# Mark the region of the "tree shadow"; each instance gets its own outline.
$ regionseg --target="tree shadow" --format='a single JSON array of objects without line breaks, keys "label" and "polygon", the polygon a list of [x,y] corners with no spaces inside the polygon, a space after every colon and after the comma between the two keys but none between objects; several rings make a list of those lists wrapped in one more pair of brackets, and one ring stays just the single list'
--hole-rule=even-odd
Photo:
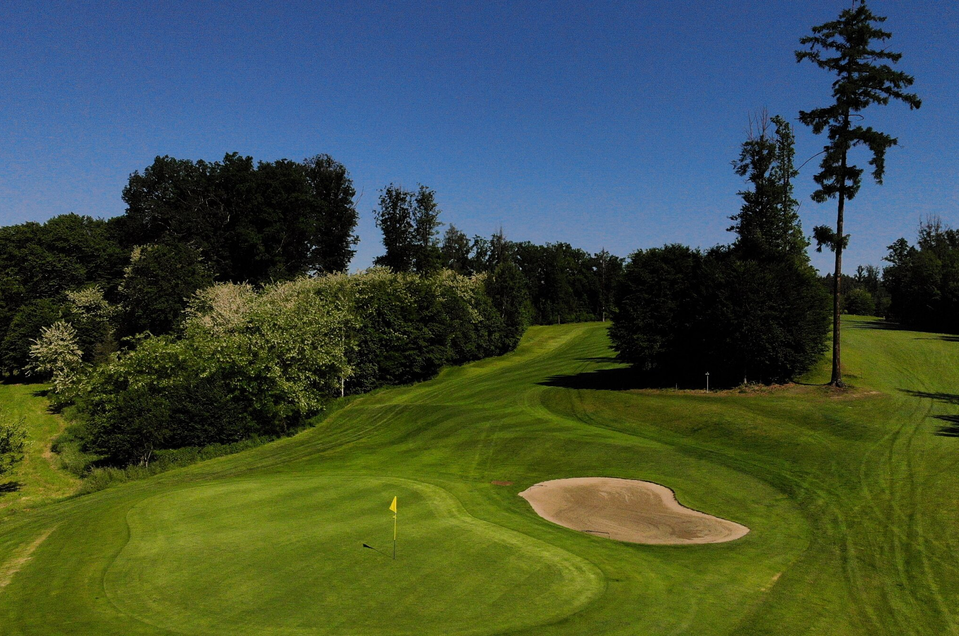
[{"label": "tree shadow", "polygon": [[[900,391],[913,397],[931,399],[938,402],[953,405],[959,405],[959,394],[953,394],[938,392],[926,392],[900,389]],[[933,418],[947,423],[936,430],[936,435],[948,437],[959,437],[959,415],[934,415]]]},{"label": "tree shadow", "polygon": [[[667,378],[662,373],[638,371],[629,366],[598,370],[569,375],[553,375],[538,384],[545,386],[573,389],[617,391],[624,391],[644,389],[662,389],[701,390],[705,389],[704,377],[696,380]],[[610,358],[595,358],[596,362],[615,362]],[[710,387],[718,390],[731,387],[718,384]]]},{"label": "tree shadow", "polygon": [[623,391],[647,387],[638,374],[629,367],[613,369],[607,369],[570,375],[554,375],[539,383],[539,385],[572,389]]},{"label": "tree shadow", "polygon": [[949,342],[959,342],[959,335],[953,334],[946,334],[939,330],[916,327],[904,326],[898,323],[886,320],[878,320],[869,322],[844,323],[844,327],[852,329],[878,330],[893,331],[906,331],[918,333],[929,334],[929,337],[916,338],[926,340],[939,340]]},{"label": "tree shadow", "polygon": [[7,493],[18,492],[22,487],[22,483],[15,481],[11,481],[4,483],[0,483],[0,494]]},{"label": "tree shadow", "polygon": [[900,391],[913,397],[929,399],[939,402],[955,405],[959,405],[959,394],[951,394],[939,392],[926,392],[902,389]]},{"label": "tree shadow", "polygon": [[959,415],[938,415],[934,418],[942,421],[947,422],[947,424],[940,426],[936,434],[941,436],[952,437],[959,437]]},{"label": "tree shadow", "polygon": [[902,326],[898,323],[893,322],[883,319],[865,322],[853,322],[855,323],[846,322],[842,323],[844,328],[858,329],[877,330],[908,331],[915,331],[915,329],[908,329]]}]

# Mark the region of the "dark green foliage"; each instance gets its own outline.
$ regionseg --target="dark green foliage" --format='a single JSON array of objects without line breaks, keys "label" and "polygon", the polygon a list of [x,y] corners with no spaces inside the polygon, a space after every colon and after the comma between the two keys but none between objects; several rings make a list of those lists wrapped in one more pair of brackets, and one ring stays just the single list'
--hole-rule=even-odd
[{"label": "dark green foliage", "polygon": [[[148,463],[156,450],[234,442],[255,435],[276,436],[299,426],[341,391],[359,394],[386,384],[403,384],[434,377],[443,366],[482,358],[514,347],[526,325],[506,324],[512,302],[506,285],[495,301],[486,294],[480,279],[469,279],[447,271],[428,276],[392,273],[381,267],[359,275],[302,278],[256,290],[247,285],[218,284],[202,291],[192,300],[179,336],[143,337],[134,349],[120,353],[115,360],[92,371],[75,391],[84,451],[101,455],[108,464]],[[520,294],[525,292],[519,273],[514,276]]]},{"label": "dark green foliage", "polygon": [[622,270],[622,260],[603,251],[593,256],[582,250],[574,248],[565,243],[540,245],[525,242],[512,244],[509,248],[513,258],[526,280],[533,311],[531,318],[534,324],[551,324],[604,319],[604,315],[610,308],[611,293]]},{"label": "dark green foliage", "polygon": [[409,383],[433,377],[444,365],[462,363],[505,352],[515,347],[526,326],[521,315],[514,315],[514,306],[523,304],[525,291],[521,278],[489,276],[484,287],[450,272],[442,272],[432,276],[396,275],[374,270],[364,275],[353,277],[355,325],[350,331],[349,361],[353,370],[346,382],[347,393],[362,393],[383,385]]},{"label": "dark green foliage", "polygon": [[415,272],[425,274],[436,272],[443,266],[444,254],[438,240],[438,229],[442,224],[438,219],[441,212],[435,200],[435,191],[421,184],[417,192],[408,191],[391,183],[381,191],[379,206],[374,212],[377,225],[382,231],[385,254],[374,259],[376,265],[387,267],[396,272]]},{"label": "dark green foliage", "polygon": [[323,154],[298,163],[284,159],[254,164],[253,159],[230,152],[219,162],[180,160],[167,156],[159,157],[141,173],[134,171],[122,195],[129,208],[120,225],[125,244],[130,247],[161,242],[191,244],[200,252],[217,280],[258,283],[290,279],[308,272],[327,272],[344,270],[353,254],[357,213],[352,201],[355,192],[345,167]]},{"label": "dark green foliage", "polygon": [[[841,289],[844,290],[841,305],[841,311],[845,314],[871,316],[887,316],[889,307],[889,294],[878,267],[871,265],[859,265],[854,276],[843,274],[842,278]],[[831,294],[834,289],[833,274],[829,273],[820,278],[820,285]]]},{"label": "dark green foliage", "polygon": [[58,319],[66,299],[65,292],[95,283],[110,296],[114,296],[129,255],[117,242],[113,225],[108,222],[71,214],[51,218],[42,224],[32,222],[14,226],[0,227],[0,362],[6,373],[20,373],[26,363],[31,339],[38,338],[41,329]]},{"label": "dark green foliage", "polygon": [[346,382],[347,390],[352,393],[363,393],[385,384],[402,384],[433,377],[446,361],[448,338],[448,323],[428,279],[414,276],[370,276],[360,282],[361,288],[357,294],[355,309],[359,325],[351,335],[354,344],[349,358],[354,369],[353,374]]},{"label": "dark green foliage", "polygon": [[610,330],[610,337],[619,357],[642,371],[660,370],[665,384],[678,382],[677,374],[704,373],[709,369],[686,368],[689,356],[702,347],[702,335],[695,331],[701,319],[697,314],[702,303],[697,297],[700,292],[705,270],[704,256],[699,252],[682,245],[674,244],[634,253],[626,265],[620,285],[617,289],[616,310]]},{"label": "dark green foliage", "polygon": [[446,230],[441,247],[442,264],[444,268],[466,276],[474,272],[471,257],[471,243],[466,235],[451,224]]},{"label": "dark green foliage", "polygon": [[269,368],[256,362],[254,357],[272,355],[268,351],[252,352],[254,360],[224,350],[219,360],[193,340],[173,341],[167,337],[147,338],[115,364],[101,366],[86,380],[86,391],[80,391],[76,409],[84,451],[99,455],[110,464],[149,463],[154,452],[161,449],[234,442],[255,434],[276,435],[303,420],[287,403],[278,385],[282,380],[269,372]]},{"label": "dark green foliage", "polygon": [[626,267],[620,287],[610,337],[620,358],[645,373],[648,383],[663,386],[701,386],[707,371],[713,386],[730,386],[751,381],[770,383],[787,381],[808,370],[824,351],[825,336],[828,331],[827,297],[813,269],[788,260],[769,262],[738,258],[734,250],[718,247],[705,254],[677,244],[634,253]]},{"label": "dark green foliage", "polygon": [[760,260],[766,260],[784,256],[801,256],[809,244],[803,235],[797,212],[798,202],[794,199],[792,181],[798,174],[794,167],[794,136],[788,123],[780,115],[769,119],[764,112],[751,122],[749,138],[742,145],[740,157],[733,165],[737,174],[747,179],[752,189],[739,192],[744,201],[740,213],[731,217],[735,224],[729,229],[738,235],[733,247],[741,258]]},{"label": "dark green foliage", "polygon": [[9,373],[18,373],[26,367],[29,361],[30,348],[32,341],[40,337],[42,329],[51,325],[61,318],[64,309],[62,305],[47,298],[43,298],[22,304],[14,315],[6,331],[0,350],[4,370]]},{"label": "dark green foliage", "polygon": [[515,348],[530,322],[530,305],[526,282],[520,269],[510,261],[502,262],[488,277],[485,286],[485,292],[501,320],[498,333],[493,343],[495,353],[504,353]]},{"label": "dark green foliage", "polygon": [[374,210],[377,225],[383,233],[383,243],[387,253],[374,259],[376,265],[387,267],[395,272],[412,272],[415,256],[415,238],[412,205],[413,193],[390,183],[380,194],[378,209]]},{"label": "dark green foliage", "polygon": [[891,264],[883,271],[883,283],[890,295],[890,302],[887,314],[889,318],[911,328],[959,333],[959,231],[944,227],[936,218],[920,224],[917,246],[910,246],[905,239],[900,239],[890,246],[886,260]]},{"label": "dark green foliage", "polygon": [[192,295],[197,291],[213,283],[213,275],[202,259],[198,251],[188,244],[166,243],[144,247],[136,252],[120,288],[122,310],[119,320],[119,333],[122,338],[146,332],[158,335],[169,333],[178,323],[182,313]]},{"label": "dark green foliage", "polygon": [[850,290],[846,292],[843,298],[843,312],[853,315],[870,316],[876,315],[876,303],[871,293],[864,289],[860,288]]},{"label": "dark green foliage", "polygon": [[26,440],[26,433],[23,417],[15,421],[10,421],[5,417],[6,413],[0,408],[0,477],[8,472],[23,459]]},{"label": "dark green foliage", "polygon": [[808,60],[836,77],[831,86],[833,101],[830,105],[808,111],[800,111],[800,121],[811,128],[816,135],[827,132],[828,142],[824,149],[819,172],[813,177],[818,186],[811,196],[814,201],[821,203],[833,198],[838,199],[836,229],[821,225],[813,229],[819,250],[825,245],[835,252],[833,319],[833,363],[831,384],[842,387],[841,358],[841,306],[842,254],[848,242],[848,235],[844,234],[844,204],[855,197],[860,187],[863,169],[849,162],[849,151],[860,145],[868,149],[873,179],[880,185],[883,180],[886,150],[898,143],[896,138],[861,124],[861,111],[872,105],[886,105],[892,100],[902,101],[912,109],[920,108],[921,102],[917,95],[904,91],[915,82],[912,76],[890,67],[901,59],[901,54],[889,51],[886,47],[874,48],[874,42],[885,43],[892,34],[877,27],[887,19],[871,13],[864,0],[860,0],[858,4],[841,12],[839,19],[812,28],[813,35],[801,38],[800,44],[807,48],[796,52],[796,61]]},{"label": "dark green foliage", "polygon": [[413,216],[414,236],[414,259],[413,268],[416,273],[426,274],[436,272],[442,267],[442,253],[438,239],[439,228],[442,224],[438,219],[441,212],[435,199],[435,191],[420,184],[414,200]]},{"label": "dark green foliage", "polygon": [[304,161],[311,198],[316,200],[321,210],[319,217],[312,217],[316,232],[313,236],[315,243],[309,245],[307,260],[312,271],[327,273],[346,271],[355,253],[353,246],[359,241],[354,232],[358,219],[358,213],[354,205],[355,190],[348,172],[345,167],[328,155],[320,154]]}]

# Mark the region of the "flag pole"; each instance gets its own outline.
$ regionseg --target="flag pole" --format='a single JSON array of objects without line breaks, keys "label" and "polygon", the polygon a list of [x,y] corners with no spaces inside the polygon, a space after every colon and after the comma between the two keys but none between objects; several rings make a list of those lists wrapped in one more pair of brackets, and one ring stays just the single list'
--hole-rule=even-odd
[{"label": "flag pole", "polygon": [[393,560],[395,560],[396,552],[397,528],[397,497],[394,497],[389,509],[394,513],[394,527],[393,550]]}]

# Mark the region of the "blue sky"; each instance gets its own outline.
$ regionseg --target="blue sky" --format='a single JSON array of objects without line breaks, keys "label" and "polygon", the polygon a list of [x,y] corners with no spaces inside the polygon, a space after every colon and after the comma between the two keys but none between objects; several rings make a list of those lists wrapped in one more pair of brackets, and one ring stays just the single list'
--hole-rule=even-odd
[{"label": "blue sky", "polygon": [[[104,218],[124,212],[120,193],[130,173],[148,166],[157,155],[214,160],[233,150],[261,161],[328,153],[348,167],[359,194],[361,242],[352,267],[366,267],[382,249],[372,214],[380,188],[393,181],[413,189],[419,182],[436,189],[444,221],[472,234],[489,235],[501,225],[509,238],[542,243],[564,241],[593,252],[603,248],[624,256],[635,250],[675,241],[704,247],[730,241],[728,216],[737,212],[742,182],[729,167],[745,135],[749,115],[762,108],[795,122],[799,163],[819,151],[823,143],[795,121],[798,111],[825,104],[831,79],[810,64],[795,64],[793,52],[812,26],[834,18],[849,1],[472,2],[468,3],[384,2],[8,2],[0,19],[0,225],[39,220],[70,211]],[[913,240],[920,216],[936,214],[953,227],[959,224],[959,3],[931,0],[875,1],[869,4],[894,34],[890,47],[905,54],[899,68],[914,75],[924,107],[914,113],[899,104],[867,111],[867,123],[899,137],[901,146],[889,152],[885,186],[867,184],[846,210],[852,240],[845,263],[880,263],[886,246],[901,235]],[[804,229],[834,221],[835,205],[809,201],[816,159],[796,183]],[[829,256],[813,254],[815,265],[829,270]]]}]

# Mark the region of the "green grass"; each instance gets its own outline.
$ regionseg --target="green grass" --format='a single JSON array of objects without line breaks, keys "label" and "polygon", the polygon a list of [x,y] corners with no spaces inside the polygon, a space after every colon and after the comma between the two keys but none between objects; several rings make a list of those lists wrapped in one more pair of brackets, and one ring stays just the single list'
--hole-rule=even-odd
[{"label": "green grass", "polygon": [[23,461],[11,472],[0,477],[0,520],[12,513],[29,509],[75,492],[80,480],[62,468],[59,458],[50,452],[51,441],[63,430],[64,422],[60,417],[49,412],[47,401],[36,394],[47,387],[40,385],[12,385],[0,384],[0,413],[8,422],[22,421],[27,432],[27,440]]},{"label": "green grass", "polygon": [[[844,341],[850,391],[825,389],[825,366],[804,385],[744,392],[597,390],[597,386],[623,386],[629,379],[612,359],[602,324],[533,328],[514,354],[444,371],[435,381],[363,396],[307,432],[266,446],[9,516],[0,529],[0,598],[0,632],[7,634],[641,634],[946,634],[959,632],[959,438],[939,434],[959,410],[959,343],[936,335],[878,329],[868,320],[847,319]],[[630,545],[571,531],[539,519],[516,493],[544,479],[593,475],[647,479],[672,487],[685,505],[745,524],[752,532],[733,543],[680,547]],[[392,561],[392,496],[400,498],[398,554]]]}]

